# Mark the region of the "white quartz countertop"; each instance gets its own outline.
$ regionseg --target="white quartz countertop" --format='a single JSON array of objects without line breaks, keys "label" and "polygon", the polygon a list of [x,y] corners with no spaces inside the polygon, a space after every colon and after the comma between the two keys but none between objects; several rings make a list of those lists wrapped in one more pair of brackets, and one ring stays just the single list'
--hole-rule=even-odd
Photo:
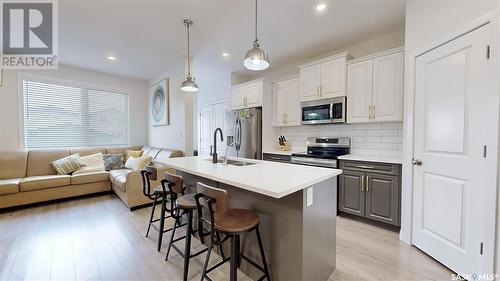
[{"label": "white quartz countertop", "polygon": [[338,157],[338,159],[343,160],[367,161],[370,162],[388,163],[393,164],[402,164],[402,157],[394,156],[386,156],[368,155],[364,155],[346,154],[348,155],[343,155]]},{"label": "white quartz countertop", "polygon": [[320,182],[336,176],[343,172],[338,169],[324,168],[290,164],[280,163],[258,160],[238,158],[228,158],[230,159],[258,163],[254,165],[244,166],[224,165],[220,163],[214,165],[211,161],[211,157],[201,156],[189,157],[169,158],[160,162],[174,169],[230,185],[260,194],[276,198],[281,198],[300,190],[304,189]]}]

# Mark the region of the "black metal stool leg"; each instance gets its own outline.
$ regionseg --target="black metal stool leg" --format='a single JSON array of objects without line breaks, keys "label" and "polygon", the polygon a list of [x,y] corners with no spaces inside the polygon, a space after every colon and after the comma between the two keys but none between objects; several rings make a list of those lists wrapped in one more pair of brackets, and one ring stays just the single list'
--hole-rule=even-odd
[{"label": "black metal stool leg", "polygon": [[191,256],[191,243],[192,223],[193,211],[189,210],[188,214],[187,229],[185,245],[184,258],[184,267],[183,280],[186,281],[188,280],[189,260]]},{"label": "black metal stool leg", "polygon": [[267,281],[271,281],[268,267],[267,262],[264,251],[260,234],[259,228],[257,225],[256,229],[255,229],[258,241],[259,248],[264,268]]},{"label": "black metal stool leg", "polygon": [[165,213],[165,204],[166,204],[165,200],[165,196],[163,196],[162,199],[161,213],[160,222],[159,232],[158,245],[158,249],[157,247],[158,253],[161,249],[162,241],[164,231]]},{"label": "black metal stool leg", "polygon": [[237,271],[238,265],[239,253],[237,245],[237,240],[238,235],[231,235],[231,246],[230,265],[230,281],[237,281]]},{"label": "black metal stool leg", "polygon": [[174,222],[171,234],[171,236],[167,250],[166,256],[165,260],[168,260],[168,258],[172,245],[174,242],[174,238],[179,219],[175,219],[177,220]]},{"label": "black metal stool leg", "polygon": [[[225,259],[225,256],[223,250],[222,244],[223,243],[219,244],[219,247],[220,253],[223,259]],[[221,241],[219,232],[216,231],[215,233],[218,241]]]},{"label": "black metal stool leg", "polygon": [[213,245],[210,245],[208,249],[208,250],[205,262],[202,270],[201,277],[201,281],[204,281],[210,257],[212,251]]},{"label": "black metal stool leg", "polygon": [[150,220],[148,225],[147,234],[146,232],[146,237],[148,237],[150,230],[151,226],[154,216],[155,209],[157,204],[157,198],[155,198],[154,202],[153,200],[153,205],[151,213]]}]

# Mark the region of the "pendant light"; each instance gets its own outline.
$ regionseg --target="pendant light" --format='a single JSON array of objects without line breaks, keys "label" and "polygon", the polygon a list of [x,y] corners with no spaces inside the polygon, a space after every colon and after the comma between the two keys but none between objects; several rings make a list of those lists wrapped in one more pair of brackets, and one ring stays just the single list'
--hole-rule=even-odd
[{"label": "pendant light", "polygon": [[180,88],[182,91],[189,92],[197,92],[198,90],[198,86],[194,81],[192,76],[191,75],[191,69],[190,48],[190,35],[189,33],[190,27],[193,23],[190,19],[186,19],[183,21],[187,28],[187,73],[186,80],[182,82],[182,84]]},{"label": "pendant light", "polygon": [[263,70],[267,69],[270,65],[268,56],[264,50],[260,48],[259,41],[257,37],[257,0],[255,0],[255,39],[253,43],[253,48],[248,51],[245,56],[244,65],[247,69],[256,71]]}]

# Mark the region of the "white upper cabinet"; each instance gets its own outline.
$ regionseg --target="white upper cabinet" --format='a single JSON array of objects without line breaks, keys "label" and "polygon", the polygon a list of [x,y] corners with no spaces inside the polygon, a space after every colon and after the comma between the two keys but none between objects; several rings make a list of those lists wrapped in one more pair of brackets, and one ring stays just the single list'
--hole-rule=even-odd
[{"label": "white upper cabinet", "polygon": [[232,87],[230,107],[230,110],[234,110],[254,107],[258,107],[262,106],[263,93],[264,89],[264,81],[260,80],[258,81],[252,81],[237,85]]},{"label": "white upper cabinet", "polygon": [[274,126],[295,126],[300,125],[301,121],[300,114],[300,99],[299,95],[300,91],[299,86],[299,78],[294,78],[288,80],[277,82],[273,84],[273,96],[272,103],[273,101],[272,124]]},{"label": "white upper cabinet", "polygon": [[301,118],[300,95],[300,82],[298,78],[288,80],[287,85],[286,106],[285,114],[286,112],[286,125],[291,126],[301,125]]},{"label": "white upper cabinet", "polygon": [[273,84],[272,91],[273,98],[272,101],[272,126],[284,126],[284,118],[286,103],[286,81],[283,82],[278,82]]},{"label": "white upper cabinet", "polygon": [[404,90],[403,85],[404,53],[402,52],[397,53],[380,57],[374,58],[373,63],[373,109],[374,120],[381,121],[402,121],[403,103],[403,94]]},{"label": "white upper cabinet", "polygon": [[318,99],[319,95],[320,76],[321,74],[319,63],[318,65],[314,65],[306,67],[300,69],[300,101],[306,101]]},{"label": "white upper cabinet", "polygon": [[348,65],[348,76],[347,80],[348,94],[347,108],[348,118],[348,123],[367,122],[371,121],[369,112],[372,104],[372,85],[373,87],[372,79],[373,75],[372,72],[373,60],[367,60]]},{"label": "white upper cabinet", "polygon": [[231,99],[230,98],[231,109],[233,110],[245,108],[246,94],[246,87],[242,86],[236,86],[232,88]]},{"label": "white upper cabinet", "polygon": [[321,76],[320,92],[321,98],[329,98],[342,96],[346,95],[346,58],[339,58],[322,63],[321,64]]},{"label": "white upper cabinet", "polygon": [[300,101],[309,101],[342,96],[346,96],[346,67],[347,61],[351,56],[346,52],[316,61],[300,66]]},{"label": "white upper cabinet", "polygon": [[354,123],[402,121],[403,117],[403,82],[404,60],[404,52],[402,48],[397,48],[366,57],[354,60],[348,63],[347,80],[347,95],[348,99],[347,122]]}]

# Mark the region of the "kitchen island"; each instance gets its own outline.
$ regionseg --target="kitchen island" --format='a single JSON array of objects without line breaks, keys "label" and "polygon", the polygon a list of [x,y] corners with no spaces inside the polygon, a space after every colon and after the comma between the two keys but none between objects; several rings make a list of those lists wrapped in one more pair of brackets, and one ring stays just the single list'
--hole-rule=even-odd
[{"label": "kitchen island", "polygon": [[[228,207],[248,209],[258,213],[261,221],[260,227],[272,280],[327,280],[335,268],[336,235],[337,185],[336,175],[341,174],[341,170],[236,158],[231,158],[228,165],[212,163],[210,157],[193,157],[171,158],[161,162],[176,170],[183,178],[189,192],[196,193],[196,183],[200,182],[228,190]],[[256,238],[254,233],[243,235],[241,249],[252,259],[261,263]],[[253,279],[258,278],[259,274],[255,269],[243,261],[239,269]]]}]

